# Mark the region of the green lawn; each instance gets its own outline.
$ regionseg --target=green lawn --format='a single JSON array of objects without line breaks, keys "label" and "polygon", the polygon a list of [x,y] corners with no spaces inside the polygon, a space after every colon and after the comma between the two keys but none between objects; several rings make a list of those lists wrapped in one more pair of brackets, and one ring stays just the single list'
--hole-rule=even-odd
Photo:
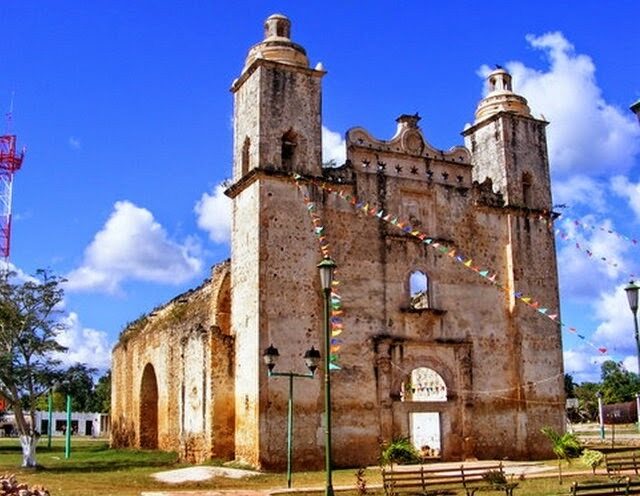
[{"label": "green lawn", "polygon": [[[53,496],[104,496],[109,495],[128,496],[139,495],[142,491],[214,489],[282,489],[286,487],[285,475],[271,473],[240,480],[219,478],[203,482],[166,485],[151,478],[152,473],[183,467],[178,462],[175,454],[156,451],[122,450],[110,450],[105,440],[73,439],[72,458],[64,459],[64,440],[55,438],[51,449],[46,448],[46,439],[42,439],[37,451],[38,469],[25,470],[20,468],[21,454],[18,439],[0,439],[0,473],[15,473],[20,482],[45,486]],[[563,485],[558,485],[557,477],[522,480],[514,494],[522,496],[535,496],[567,494],[572,481],[592,478],[585,475],[579,477],[567,476]],[[323,487],[325,480],[325,472],[302,472],[293,474],[293,488],[301,488],[299,494],[310,494],[302,488]],[[356,486],[355,470],[339,470],[334,473],[334,486]],[[377,468],[366,471],[365,478],[368,485],[379,485],[382,481]],[[563,471],[584,469],[577,460],[570,466],[566,466]],[[381,490],[370,490],[367,494],[376,495],[383,494]],[[358,493],[354,490],[340,494],[354,496]],[[550,460],[549,464],[556,466],[556,460]],[[482,494],[492,495],[501,493],[486,492]]]}]

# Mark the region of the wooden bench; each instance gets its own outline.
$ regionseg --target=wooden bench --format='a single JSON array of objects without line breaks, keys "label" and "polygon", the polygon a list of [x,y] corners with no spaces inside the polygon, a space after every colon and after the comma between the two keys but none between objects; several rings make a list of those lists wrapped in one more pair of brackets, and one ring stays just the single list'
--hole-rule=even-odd
[{"label": "wooden bench", "polygon": [[640,495],[640,480],[630,480],[628,477],[617,481],[599,482],[573,482],[570,495],[574,496],[587,496],[636,495]]},{"label": "wooden bench", "polygon": [[639,471],[640,459],[638,459],[636,452],[630,454],[614,455],[605,454],[605,462],[607,474],[611,477],[620,476],[624,472],[633,471],[635,475],[639,475]]},{"label": "wooden bench", "polygon": [[474,496],[477,491],[504,491],[506,496],[512,496],[515,488],[518,484],[513,482],[493,483],[486,479],[488,472],[498,472],[505,481],[503,467],[500,463],[475,467],[461,465],[460,467],[445,468],[441,467],[428,467],[422,466],[418,469],[404,470],[382,469],[383,486],[387,496],[394,496],[401,493],[408,493],[428,495],[434,495],[457,494],[457,491],[464,491],[467,496]]}]

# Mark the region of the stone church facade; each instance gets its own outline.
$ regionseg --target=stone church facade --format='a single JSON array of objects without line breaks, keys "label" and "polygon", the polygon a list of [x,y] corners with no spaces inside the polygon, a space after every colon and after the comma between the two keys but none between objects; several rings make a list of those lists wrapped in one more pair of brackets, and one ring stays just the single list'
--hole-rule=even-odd
[{"label": "stone church facade", "polygon": [[[322,224],[322,241],[336,262],[341,302],[338,370],[332,371],[333,454],[336,466],[359,466],[376,463],[381,443],[404,435],[439,459],[492,458],[533,459],[551,454],[540,428],[547,425],[562,431],[564,414],[563,370],[559,321],[521,303],[520,294],[532,295],[556,313],[559,303],[554,237],[548,223],[552,207],[545,130],[547,123],[532,116],[525,99],[512,91],[511,76],[501,68],[488,75],[489,91],[476,110],[474,123],[463,131],[464,145],[445,151],[435,150],[424,137],[417,114],[398,117],[396,133],[390,140],[380,140],[359,126],[346,132],[347,162],[336,167],[322,167],[321,119],[322,67],[310,68],[305,50],[291,40],[289,19],[275,14],[265,22],[265,39],[250,49],[243,71],[231,88],[234,98],[234,159],[232,183],[227,192],[233,203],[231,260],[213,267],[211,278],[125,329],[113,352],[113,444],[177,450],[185,460],[199,461],[210,458],[237,459],[259,467],[281,467],[285,464],[287,380],[268,376],[261,354],[272,343],[281,353],[276,370],[304,372],[303,352],[312,346],[322,349],[322,297],[316,265],[322,257],[310,208]],[[322,467],[324,450],[322,368],[315,379],[296,380],[294,449],[296,468]],[[492,267],[487,278],[478,267]]]}]

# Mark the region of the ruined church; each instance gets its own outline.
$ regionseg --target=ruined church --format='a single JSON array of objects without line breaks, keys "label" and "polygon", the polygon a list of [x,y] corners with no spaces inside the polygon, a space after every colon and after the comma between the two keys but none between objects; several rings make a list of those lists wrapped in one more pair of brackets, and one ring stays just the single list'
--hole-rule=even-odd
[{"label": "ruined church", "polygon": [[[291,39],[289,18],[276,14],[266,20],[264,40],[250,49],[241,73],[231,86],[234,100],[233,178],[226,192],[232,202],[231,259],[213,267],[210,277],[201,286],[180,295],[125,328],[113,352],[112,444],[177,451],[184,460],[233,459],[264,468],[282,467],[286,460],[288,380],[269,376],[261,355],[271,344],[280,351],[276,371],[306,372],[302,354],[312,346],[322,350],[323,298],[316,264],[328,253],[338,265],[332,303],[332,402],[333,456],[336,467],[376,464],[381,443],[404,436],[430,456],[443,460],[486,458],[532,459],[549,456],[549,447],[539,429],[545,425],[563,431],[564,399],[558,285],[554,239],[550,224],[552,206],[545,121],[533,116],[525,99],[513,91],[510,73],[500,68],[488,75],[488,92],[476,108],[473,124],[463,129],[464,144],[443,152],[429,145],[417,115],[399,115],[396,134],[388,140],[373,136],[362,126],[346,131],[346,163],[322,165],[322,66],[311,67],[304,48]],[[294,447],[296,469],[321,467],[324,459],[322,365],[315,378],[295,380]]]}]

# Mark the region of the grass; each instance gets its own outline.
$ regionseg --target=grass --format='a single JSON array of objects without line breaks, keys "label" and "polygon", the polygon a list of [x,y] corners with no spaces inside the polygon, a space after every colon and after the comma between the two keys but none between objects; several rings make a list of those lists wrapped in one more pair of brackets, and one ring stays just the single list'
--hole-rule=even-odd
[{"label": "grass", "polygon": [[[14,473],[20,482],[25,482],[31,485],[43,485],[55,496],[106,496],[110,495],[127,496],[138,496],[143,491],[182,490],[283,489],[287,486],[284,473],[268,473],[244,479],[215,478],[207,481],[166,485],[151,476],[156,472],[184,467],[178,463],[176,454],[156,451],[109,449],[106,441],[74,438],[72,442],[72,456],[68,460],[64,458],[64,439],[54,438],[52,448],[46,448],[46,440],[42,439],[37,451],[38,469],[20,469],[21,453],[18,440],[14,438],[0,438],[0,473]],[[575,476],[567,475],[564,485],[559,486],[557,476],[522,480],[514,494],[525,496],[543,496],[569,493],[571,482],[578,480],[591,480],[590,471],[575,459],[570,465],[563,464],[563,471],[585,471],[583,475]],[[325,473],[321,472],[296,472],[293,476],[293,488],[301,488],[295,494],[322,494],[305,488],[323,488],[325,483]],[[354,496],[358,494],[355,490],[355,469],[335,470],[333,479],[334,487],[346,486],[354,488],[350,491],[340,491],[340,496]],[[380,471],[374,468],[364,472],[370,496],[383,495],[383,490],[370,488],[381,483]],[[556,468],[557,460],[550,460],[544,463]],[[606,480],[606,476],[600,475],[595,479]],[[501,493],[485,492],[483,494],[492,495]]]}]

